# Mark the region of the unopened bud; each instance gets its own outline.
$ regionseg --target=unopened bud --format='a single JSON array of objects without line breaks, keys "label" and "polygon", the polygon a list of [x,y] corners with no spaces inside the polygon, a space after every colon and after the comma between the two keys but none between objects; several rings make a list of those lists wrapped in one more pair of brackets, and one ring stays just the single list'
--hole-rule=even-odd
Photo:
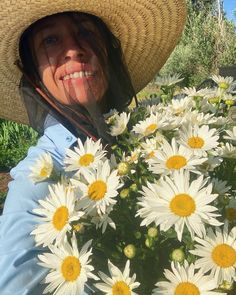
[{"label": "unopened bud", "polygon": [[137,184],[135,183],[134,183],[130,186],[130,190],[134,192],[137,192],[138,190]]},{"label": "unopened bud", "polygon": [[122,189],[120,193],[120,197],[123,199],[127,198],[129,195],[129,189],[125,188],[126,189]]},{"label": "unopened bud", "polygon": [[150,238],[154,238],[157,237],[158,233],[158,232],[157,228],[153,227],[152,227],[148,229],[148,235]]},{"label": "unopened bud", "polygon": [[134,235],[136,239],[140,239],[142,235],[140,231],[136,231],[134,234]]},{"label": "unopened bud", "polygon": [[126,162],[122,162],[118,164],[118,174],[122,176],[123,175],[125,175],[129,173],[130,171],[130,165]]},{"label": "unopened bud", "polygon": [[124,253],[127,258],[131,259],[135,257],[136,253],[136,247],[132,244],[128,244],[124,249]]},{"label": "unopened bud", "polygon": [[148,237],[145,241],[145,244],[147,248],[151,248],[153,244],[153,240],[149,238]]},{"label": "unopened bud", "polygon": [[180,263],[184,261],[185,257],[184,251],[180,248],[176,249],[174,249],[171,254],[171,258],[173,261],[180,262]]}]

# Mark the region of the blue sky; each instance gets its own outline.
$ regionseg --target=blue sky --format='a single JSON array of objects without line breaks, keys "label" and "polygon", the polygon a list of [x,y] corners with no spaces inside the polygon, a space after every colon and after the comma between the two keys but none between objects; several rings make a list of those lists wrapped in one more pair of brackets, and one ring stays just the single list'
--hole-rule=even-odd
[{"label": "blue sky", "polygon": [[236,22],[236,18],[233,13],[233,10],[236,10],[236,0],[224,0],[224,9],[226,13],[227,18],[229,19],[233,19],[234,21],[235,22]]}]

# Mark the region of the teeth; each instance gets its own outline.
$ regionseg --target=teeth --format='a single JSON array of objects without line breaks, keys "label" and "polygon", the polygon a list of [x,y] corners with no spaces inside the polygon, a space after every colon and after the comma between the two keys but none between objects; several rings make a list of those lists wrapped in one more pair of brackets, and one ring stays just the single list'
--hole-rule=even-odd
[{"label": "teeth", "polygon": [[81,71],[79,72],[75,72],[71,74],[67,75],[66,75],[61,79],[66,80],[76,78],[88,77],[93,75],[92,72],[85,71]]}]

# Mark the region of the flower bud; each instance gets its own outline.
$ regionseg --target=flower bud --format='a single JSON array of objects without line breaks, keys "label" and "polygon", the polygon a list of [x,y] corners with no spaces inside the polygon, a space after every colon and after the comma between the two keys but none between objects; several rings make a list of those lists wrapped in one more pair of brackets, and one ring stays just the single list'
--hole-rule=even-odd
[{"label": "flower bud", "polygon": [[185,257],[184,251],[180,248],[176,249],[174,249],[171,254],[171,258],[172,260],[180,263],[184,261]]},{"label": "flower bud", "polygon": [[148,235],[150,238],[154,238],[157,237],[158,233],[158,232],[157,228],[153,227],[152,227],[148,229]]},{"label": "flower bud", "polygon": [[137,184],[135,183],[134,183],[130,186],[130,190],[134,192],[137,192],[138,190]]},{"label": "flower bud", "polygon": [[148,237],[145,241],[145,244],[147,248],[151,248],[153,244],[153,240],[149,238]]},{"label": "flower bud", "polygon": [[125,175],[129,173],[130,171],[130,165],[126,162],[120,162],[118,165],[118,174],[122,176],[123,175]]},{"label": "flower bud", "polygon": [[136,239],[140,239],[142,235],[140,231],[136,231],[134,234],[134,235]]},{"label": "flower bud", "polygon": [[125,188],[126,189],[122,189],[120,193],[120,197],[123,199],[127,198],[128,196],[129,198],[129,189]]},{"label": "flower bud", "polygon": [[131,259],[135,257],[136,253],[136,247],[132,244],[128,244],[124,249],[124,253],[127,258]]}]

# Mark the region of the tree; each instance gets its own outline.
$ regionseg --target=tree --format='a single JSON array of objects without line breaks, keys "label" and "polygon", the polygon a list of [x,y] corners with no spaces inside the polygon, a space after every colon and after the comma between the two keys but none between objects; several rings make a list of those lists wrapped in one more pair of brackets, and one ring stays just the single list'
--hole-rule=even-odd
[{"label": "tree", "polygon": [[[204,79],[208,78],[212,73],[217,74],[220,66],[225,65],[235,64],[236,56],[236,35],[234,23],[227,20],[222,13],[222,1],[216,0],[210,2],[201,0],[188,0],[188,16],[185,30],[179,43],[164,67],[161,72],[161,74],[170,74],[177,73],[182,74],[185,78],[185,84],[189,85],[201,83]],[[197,10],[195,5],[208,5],[209,9]]]}]

